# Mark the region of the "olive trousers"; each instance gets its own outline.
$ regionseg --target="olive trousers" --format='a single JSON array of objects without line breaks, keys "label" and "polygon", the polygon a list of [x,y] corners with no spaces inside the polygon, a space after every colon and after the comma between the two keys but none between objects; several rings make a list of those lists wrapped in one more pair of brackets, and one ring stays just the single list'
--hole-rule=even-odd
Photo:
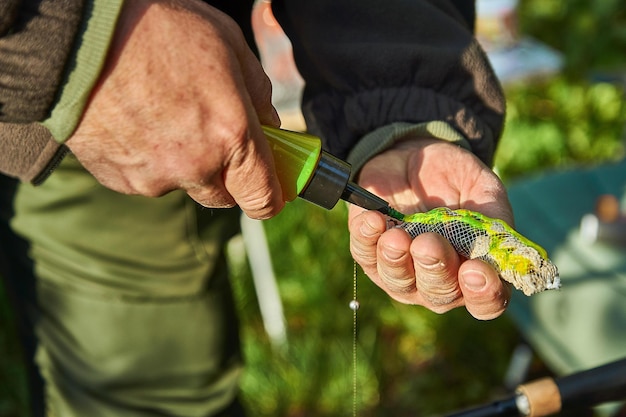
[{"label": "olive trousers", "polygon": [[3,177],[0,183],[0,274],[5,280],[20,319],[20,331],[28,356],[32,356],[36,366],[31,367],[31,394],[35,402],[35,415],[72,417],[173,416],[238,416],[244,414],[237,402],[237,386],[241,365],[238,328],[223,249],[224,243],[238,231],[239,210],[213,210],[200,207],[183,192],[172,192],[159,198],[122,195],[102,187],[70,154],[43,185],[35,187]]}]

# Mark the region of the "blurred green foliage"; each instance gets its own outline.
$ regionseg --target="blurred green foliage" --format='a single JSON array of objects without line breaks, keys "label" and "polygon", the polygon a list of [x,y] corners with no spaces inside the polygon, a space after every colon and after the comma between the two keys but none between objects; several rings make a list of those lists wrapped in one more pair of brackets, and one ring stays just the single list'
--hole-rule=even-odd
[{"label": "blurred green foliage", "polygon": [[624,89],[626,85],[626,10],[622,0],[601,0],[592,2],[584,0],[521,0],[518,9],[520,30],[523,35],[534,37],[563,53],[564,67],[560,75],[538,80],[526,81],[507,86],[507,117],[505,130],[496,157],[496,169],[505,181],[550,169],[562,169],[624,158],[626,107],[624,103]]},{"label": "blurred green foliage", "polygon": [[[565,73],[570,77],[580,80],[587,80],[591,72],[605,70],[612,71],[619,69],[624,70],[626,49],[626,9],[622,0],[570,0],[566,1],[554,0],[520,0],[518,10],[520,27],[523,34],[530,35],[550,45],[563,53],[566,60]],[[622,81],[624,76],[622,71]]]},{"label": "blurred green foliage", "polygon": [[[349,254],[345,207],[340,205],[330,213],[300,200],[292,203],[278,216],[265,224],[288,327],[288,345],[273,347],[264,330],[247,262],[241,255],[233,255],[233,282],[241,316],[245,358],[248,364],[242,382],[242,397],[252,417],[279,416],[291,417],[353,415],[353,313],[347,305],[352,298],[353,264]],[[621,0],[520,0],[519,11],[521,31],[565,53],[565,68],[558,76],[507,86],[508,111],[505,131],[496,156],[496,169],[506,182],[545,171],[618,159],[624,156],[624,127],[626,123],[626,107],[623,99],[626,76],[626,11]],[[357,364],[357,407],[360,416],[426,416],[484,402],[500,392],[503,376],[518,338],[516,330],[506,316],[489,322],[479,322],[461,309],[440,316],[419,307],[402,305],[390,300],[361,273],[358,279],[358,296],[361,306],[358,313]],[[19,352],[15,346],[10,312],[4,303],[0,311],[0,417],[24,416],[25,395]]]},{"label": "blurred green foliage", "polygon": [[9,306],[2,282],[0,279],[0,416],[5,417],[27,417],[26,411],[28,394],[26,388],[26,374],[24,370],[22,353],[20,347],[16,342],[17,338],[17,331],[14,319],[14,314]]},{"label": "blurred green foliage", "polygon": [[506,127],[496,155],[495,166],[504,181],[529,175],[549,169],[561,169],[619,159],[624,157],[624,128],[626,121],[626,106],[623,99],[624,89],[619,85],[606,82],[592,83],[586,80],[577,81],[570,79],[564,74],[532,85],[527,84],[510,86],[507,91],[508,99]]}]

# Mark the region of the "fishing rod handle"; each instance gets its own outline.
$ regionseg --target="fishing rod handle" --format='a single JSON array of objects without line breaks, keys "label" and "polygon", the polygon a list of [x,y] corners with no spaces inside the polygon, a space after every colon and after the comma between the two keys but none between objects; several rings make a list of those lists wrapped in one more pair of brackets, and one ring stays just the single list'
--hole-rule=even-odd
[{"label": "fishing rod handle", "polygon": [[528,417],[536,417],[545,416],[559,412],[561,409],[562,403],[560,391],[554,379],[546,377],[519,386],[516,391],[517,397],[516,402],[520,415]]}]

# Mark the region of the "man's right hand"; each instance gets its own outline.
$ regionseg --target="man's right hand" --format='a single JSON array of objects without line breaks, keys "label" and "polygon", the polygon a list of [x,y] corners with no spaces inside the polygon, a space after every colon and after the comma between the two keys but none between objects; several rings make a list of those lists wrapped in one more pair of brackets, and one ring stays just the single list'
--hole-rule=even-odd
[{"label": "man's right hand", "polygon": [[202,205],[209,207],[231,207],[237,204],[251,218],[268,218],[278,213],[284,205],[281,188],[275,173],[271,152],[260,125],[279,126],[280,120],[271,103],[271,85],[258,60],[248,47],[239,27],[231,18],[211,6],[192,0],[160,1],[135,0],[126,2],[105,66],[77,129],[66,143],[83,165],[105,186],[123,193],[150,196],[159,196],[176,189],[182,189]]}]

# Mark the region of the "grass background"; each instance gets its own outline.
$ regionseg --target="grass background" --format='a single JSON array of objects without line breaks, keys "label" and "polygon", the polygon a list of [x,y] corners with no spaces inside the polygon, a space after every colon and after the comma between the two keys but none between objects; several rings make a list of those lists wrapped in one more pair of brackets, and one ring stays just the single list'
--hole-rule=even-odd
[{"label": "grass background", "polygon": [[[252,415],[293,417],[351,415],[353,406],[352,333],[353,314],[347,305],[352,298],[353,264],[349,254],[345,207],[341,204],[331,211],[325,211],[302,201],[294,201],[277,217],[264,223],[288,325],[288,345],[280,349],[273,348],[263,328],[247,262],[240,256],[233,256],[233,282],[240,311],[247,369],[242,382],[243,398]],[[565,66],[561,74],[539,81],[507,86],[508,113],[505,131],[496,156],[496,169],[506,183],[546,171],[619,159],[624,156],[624,128],[626,124],[626,107],[623,99],[626,80],[626,12],[620,0],[568,0],[521,0],[519,7],[521,32],[541,40],[565,54]],[[439,316],[418,307],[401,305],[390,300],[361,274],[358,279],[360,308],[358,315],[357,407],[360,416],[428,416],[487,401],[503,392],[502,381],[513,350],[520,336],[506,315],[490,322],[475,321],[463,309]],[[0,302],[0,417],[25,416],[26,394],[19,350],[15,344],[11,312],[5,302]]]}]

